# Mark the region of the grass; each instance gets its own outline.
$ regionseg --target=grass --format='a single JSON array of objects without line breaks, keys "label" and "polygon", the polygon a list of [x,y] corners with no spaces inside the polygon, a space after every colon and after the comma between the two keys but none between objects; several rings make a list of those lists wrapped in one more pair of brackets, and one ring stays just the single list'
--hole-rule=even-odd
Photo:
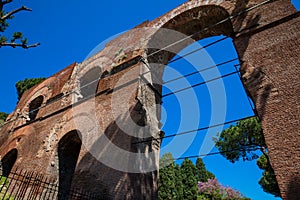
[{"label": "grass", "polygon": [[[7,192],[8,188],[7,188],[9,181],[6,177],[1,177],[0,182],[0,188],[1,190],[0,195],[0,199],[7,200],[14,200],[15,198],[13,197]],[[5,198],[4,196],[5,194]],[[12,197],[9,197],[10,196]]]}]

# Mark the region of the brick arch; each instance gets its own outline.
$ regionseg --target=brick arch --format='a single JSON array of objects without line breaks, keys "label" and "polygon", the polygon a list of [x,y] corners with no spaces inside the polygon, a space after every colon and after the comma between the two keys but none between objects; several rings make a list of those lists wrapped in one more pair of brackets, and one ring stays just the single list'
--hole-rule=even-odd
[{"label": "brick arch", "polygon": [[84,98],[89,97],[96,94],[98,86],[99,81],[102,74],[102,71],[100,67],[92,67],[81,76],[79,77],[80,87],[80,92],[83,97]]},{"label": "brick arch", "polygon": [[[56,122],[56,126],[47,136],[53,138],[47,146],[51,146],[48,151],[51,152],[50,160],[55,166],[59,166],[59,162],[58,157],[57,150],[59,147],[59,141],[65,140],[62,138],[66,138],[68,134],[72,132],[77,131],[78,137],[82,142],[82,146],[79,153],[78,161],[77,163],[81,162],[81,160],[84,156],[84,155],[88,153],[88,148],[96,141],[90,140],[90,136],[94,134],[100,134],[101,136],[102,131],[97,132],[93,129],[96,125],[98,123],[95,119],[90,116],[90,114],[95,112],[93,106],[88,106],[80,104],[75,106],[72,110],[67,111],[63,116],[61,116],[60,120]],[[75,176],[80,176],[80,169],[76,166]],[[58,179],[58,172],[54,172],[48,169],[48,173],[56,174],[55,175]]]},{"label": "brick arch", "polygon": [[52,85],[56,82],[56,78],[54,77],[50,77],[39,84],[30,89],[24,93],[24,94],[20,100],[19,104],[18,102],[18,107],[24,107],[30,102],[37,97],[41,95],[43,95],[45,99],[46,100],[51,97],[52,93],[52,91],[50,87]]},{"label": "brick arch", "polygon": [[30,121],[29,116],[30,103],[34,101],[37,98],[42,96],[43,97],[43,101],[41,105],[45,105],[46,101],[50,98],[52,94],[52,90],[50,88],[49,90],[49,85],[53,83],[55,79],[53,77],[49,77],[51,78],[45,80],[41,83],[35,86],[24,93],[17,106],[17,108],[14,112],[9,115],[9,119],[22,115],[22,117],[18,119],[18,124],[22,124],[22,125],[26,123],[26,121]]},{"label": "brick arch", "polygon": [[[162,84],[157,84],[163,82],[162,79],[165,67],[172,58],[183,49],[189,45],[199,40],[209,37],[222,35],[234,38],[234,23],[230,20],[224,20],[229,18],[232,12],[229,8],[234,7],[234,5],[224,4],[219,1],[196,1],[198,2],[192,1],[186,3],[163,16],[151,22],[149,26],[155,27],[156,31],[150,38],[147,44],[146,53],[147,57],[146,58],[147,64],[152,69],[150,77],[146,77],[150,83],[152,83],[158,92],[162,93]],[[156,114],[159,122],[160,116],[160,106],[158,105]],[[156,102],[162,102],[161,97],[156,95]],[[165,50],[164,48],[170,46],[170,47]],[[183,42],[176,43],[181,40]],[[157,51],[160,49],[164,49],[161,51]],[[218,22],[223,21],[223,24]]]},{"label": "brick arch", "polygon": [[[162,91],[162,80],[165,67],[172,58],[183,49],[189,45],[201,39],[213,36],[224,35],[229,37],[233,36],[234,30],[232,22],[229,20],[219,25],[214,25],[217,23],[225,19],[229,18],[230,14],[224,7],[217,5],[207,5],[197,4],[196,7],[184,6],[183,12],[173,11],[153,22],[152,21],[153,26],[157,28],[155,32],[151,37],[147,44],[147,55],[146,59],[148,63],[147,64],[152,69],[151,76],[147,73],[146,77],[150,83],[153,83],[153,85],[160,94]],[[157,121],[154,123],[159,123],[161,114],[161,107],[156,105],[156,111]],[[166,50],[162,50],[156,54],[157,50],[162,49],[170,44],[176,44]],[[155,94],[155,102],[162,102],[161,97]],[[212,29],[205,30],[206,28],[212,26]],[[156,137],[160,137],[161,132],[160,131]],[[177,44],[174,43],[179,41],[184,41]],[[165,21],[165,23],[161,23],[161,21]],[[149,119],[146,121],[154,121]],[[199,32],[199,34],[192,35],[194,34]],[[155,124],[151,125],[155,127]]]},{"label": "brick arch", "polygon": [[[231,15],[231,11],[221,5],[215,4],[210,4],[206,5],[200,3],[193,6],[182,5],[179,12],[175,10],[153,21],[149,26],[153,26],[158,30],[164,28],[171,29],[182,33],[188,36],[192,35],[195,33],[201,32],[191,37],[195,40],[199,40],[206,37],[218,35],[223,34],[229,36],[233,33],[233,29],[232,24],[230,20],[225,20]],[[223,21],[222,24],[218,22]]]},{"label": "brick arch", "polygon": [[29,108],[28,111],[29,114],[28,115],[29,118],[28,121],[32,121],[36,119],[38,115],[39,111],[45,100],[43,95],[39,95],[39,96],[35,98],[29,103],[28,108]]},{"label": "brick arch", "polygon": [[[154,32],[151,36],[146,45],[146,57],[149,65],[155,68],[155,73],[151,75],[156,77],[152,81],[155,79],[160,81],[162,78],[164,67],[176,54],[189,45],[197,41],[208,37],[222,35],[234,38],[234,28],[231,20],[224,20],[229,18],[231,10],[228,9],[229,6],[225,7],[220,5],[214,1],[197,1],[198,3],[192,5],[192,2],[188,2],[180,7],[155,20],[147,26],[155,27]],[[161,91],[161,88],[157,87],[158,91]],[[155,65],[163,65],[159,66],[155,67]],[[223,24],[218,22],[223,21]],[[167,50],[163,48],[168,47]],[[161,51],[157,50],[164,49]]]},{"label": "brick arch", "polygon": [[[296,191],[300,191],[299,185],[291,184],[300,178],[299,169],[300,165],[294,163],[300,163],[299,132],[299,127],[294,124],[299,124],[299,114],[294,105],[299,105],[299,82],[296,75],[299,70],[299,60],[295,54],[295,50],[299,48],[299,28],[296,24],[299,20],[299,16],[294,8],[288,0],[277,0],[263,5],[253,10],[231,19],[231,22],[217,28],[213,28],[201,36],[193,38],[197,40],[205,37],[223,34],[232,36],[235,47],[242,65],[241,67],[242,81],[249,95],[253,100],[257,110],[257,113],[262,122],[264,134],[269,151],[271,163],[274,169],[280,188],[282,196],[285,199],[289,190]],[[212,26],[217,21],[204,20],[199,22],[205,25],[197,24],[197,19],[201,14],[208,19],[214,16],[219,19],[236,14],[245,9],[263,2],[258,0],[240,1],[228,1],[222,0],[208,1],[190,1],[182,5],[150,23],[146,25],[158,29],[149,41],[147,45],[146,59],[148,67],[143,67],[145,72],[150,68],[156,72],[146,76],[147,81],[153,84],[159,92],[160,86],[155,85],[154,75],[160,80],[163,74],[163,69],[154,65],[165,64],[178,52],[184,47],[193,41],[189,40],[181,45],[174,45],[172,54],[164,50],[152,56],[156,50],[164,47],[182,38],[176,36],[172,37],[166,37],[165,32],[162,28],[168,28],[189,35],[199,28]],[[143,105],[147,105],[147,101],[144,97],[141,97]],[[152,94],[157,99],[161,99],[156,94]],[[287,145],[282,146],[282,140]],[[295,197],[300,194],[293,194]],[[151,96],[150,92],[146,95]],[[293,157],[294,153],[298,156]]]},{"label": "brick arch", "polygon": [[24,142],[31,138],[35,139],[36,129],[32,126],[28,125],[28,126],[21,128],[17,130],[13,133],[8,133],[6,134],[10,136],[6,141],[2,142],[2,143],[0,147],[0,152],[4,152],[4,154],[14,148],[18,149],[20,157],[21,157],[22,151],[28,147],[24,146],[19,146],[19,143]]},{"label": "brick arch", "polygon": [[62,200],[67,198],[71,188],[72,182],[74,176],[75,170],[78,160],[82,144],[80,131],[76,130],[72,130],[64,135],[59,141],[57,146],[58,158],[59,181],[58,195],[58,199],[62,199]]},{"label": "brick arch", "polygon": [[36,128],[33,126],[29,125],[15,131],[15,132],[7,134],[10,136],[6,141],[1,144],[0,149],[1,155],[2,157],[8,152],[13,149],[17,149],[18,153],[18,157],[15,165],[25,170],[30,170],[34,168],[38,168],[40,163],[36,162],[32,162],[33,160],[32,158],[37,156],[40,147],[40,143],[38,140],[38,136]]},{"label": "brick arch", "polygon": [[[135,132],[141,136],[151,135],[156,138],[147,144],[133,144],[132,140],[139,141],[143,138],[130,138],[121,142],[135,152],[155,152],[158,158],[161,133],[157,110],[160,106],[157,91],[153,90],[157,87],[149,74],[144,74],[145,81],[141,74],[148,70],[150,63],[166,64],[173,55],[165,52],[152,57],[148,56],[157,48],[154,38],[158,38],[164,33],[161,28],[169,28],[174,32],[181,33],[174,38],[164,37],[170,43],[184,34],[188,34],[201,27],[196,23],[198,19],[202,23],[209,25],[208,21],[234,14],[265,0],[191,0],[151,22],[146,22],[108,43],[102,51],[80,64],[75,63],[53,76],[56,81],[52,82],[50,77],[47,81],[54,83],[51,98],[56,99],[61,94],[67,94],[62,100],[49,105],[43,117],[31,124],[19,123],[18,121],[6,124],[0,131],[0,153],[5,152],[8,148],[15,135],[28,128],[32,125],[37,137],[26,138],[27,144],[17,146],[23,163],[18,160],[18,165],[25,169],[35,169],[40,172],[46,172],[51,175],[57,177],[56,149],[58,142],[68,132],[78,128],[83,135],[83,143],[94,143],[90,133],[103,134],[99,131],[90,128],[95,126],[88,116],[95,109],[99,115],[97,119],[102,129],[112,133],[119,133],[120,129],[116,126],[112,113],[111,101],[112,93],[120,97],[113,102],[121,108],[126,106],[124,101],[128,94],[134,94],[130,100],[130,106],[134,108],[132,114],[140,124],[151,127],[149,130]],[[270,151],[270,157],[278,180],[283,199],[298,199],[300,189],[296,182],[300,178],[299,115],[299,70],[300,62],[298,53],[300,49],[299,15],[288,0],[274,0],[267,4],[231,20],[225,27],[206,33],[202,37],[221,34],[228,35],[239,32],[233,37],[235,46],[242,64],[243,81],[253,99],[262,122],[265,138]],[[99,178],[99,184],[105,181],[114,189],[110,191],[116,198],[127,199],[141,199],[142,195],[147,199],[156,199],[157,189],[157,172],[135,175],[124,172],[117,172],[102,166],[104,170],[109,169],[108,174],[104,178],[98,170],[101,164],[83,147],[79,156],[82,166],[79,165],[76,173],[79,180],[76,184],[91,185]],[[95,97],[95,105],[89,106],[87,101],[72,102],[70,93],[79,86],[75,79],[94,66],[101,66],[102,71],[114,69],[115,64],[120,64],[123,70],[103,79],[104,91]],[[25,93],[14,112],[9,118],[20,117],[19,111],[26,108],[26,103],[35,98],[36,92],[43,87],[44,82]],[[129,83],[117,89],[113,88],[125,73],[137,70],[129,78]],[[119,57],[114,54],[122,48],[128,57],[119,63]],[[215,16],[201,21],[200,13]],[[189,43],[175,47],[174,55]],[[157,74],[162,75],[164,68],[154,68]],[[134,57],[143,62],[132,62]],[[200,36],[188,41],[194,42]],[[127,124],[126,115],[123,123]],[[84,180],[84,175],[91,178]],[[44,89],[43,94],[50,92]],[[132,132],[136,131],[134,126]]]},{"label": "brick arch", "polygon": [[82,99],[89,97],[96,94],[98,86],[98,84],[103,72],[103,68],[99,60],[95,60],[86,64],[84,63],[79,64],[75,66],[75,70],[73,71],[71,80],[72,84],[65,84],[70,86],[67,91],[63,91],[66,93],[67,92],[72,92],[72,102],[75,103]]},{"label": "brick arch", "polygon": [[1,168],[2,166],[1,173],[2,171],[1,175],[7,177],[8,177],[11,171],[14,166],[14,164],[15,164],[18,157],[18,150],[15,148],[12,149],[1,158]]}]

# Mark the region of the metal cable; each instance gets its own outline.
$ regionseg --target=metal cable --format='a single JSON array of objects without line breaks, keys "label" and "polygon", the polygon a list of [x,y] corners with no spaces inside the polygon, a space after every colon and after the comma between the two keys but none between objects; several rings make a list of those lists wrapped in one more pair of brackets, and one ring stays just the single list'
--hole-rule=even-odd
[{"label": "metal cable", "polygon": [[256,116],[254,114],[253,116],[249,116],[233,120],[228,121],[226,122],[213,125],[192,130],[176,133],[169,135],[157,138],[153,138],[145,140],[132,143],[132,144],[136,144],[149,142],[153,140],[159,140],[167,138],[174,137],[191,133],[206,130],[212,128],[213,128],[229,124],[239,121],[247,119],[254,117]]},{"label": "metal cable", "polygon": [[216,68],[223,65],[233,62],[240,59],[236,58],[234,59],[232,59],[218,64],[202,69],[198,71],[197,71],[184,75],[181,76],[173,79],[171,79],[167,81],[163,82],[163,84],[166,84],[180,79],[191,76],[195,74],[196,74],[206,71],[210,69]]},{"label": "metal cable", "polygon": [[237,73],[239,72],[231,72],[231,73],[218,77],[205,81],[199,83],[185,88],[178,90],[177,91],[168,93],[162,96],[163,97],[165,97],[176,94],[177,93],[187,90],[192,88],[197,87],[204,84],[215,81],[219,79],[221,79],[232,75]]}]

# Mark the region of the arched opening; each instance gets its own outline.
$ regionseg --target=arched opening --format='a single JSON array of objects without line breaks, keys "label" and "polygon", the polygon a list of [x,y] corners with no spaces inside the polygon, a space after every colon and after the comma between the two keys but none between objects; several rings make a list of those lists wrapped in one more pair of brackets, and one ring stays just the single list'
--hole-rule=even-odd
[{"label": "arched opening", "polygon": [[[192,161],[196,167],[197,156],[202,159],[206,166],[206,169],[214,174],[219,182],[232,187],[248,197],[254,194],[246,190],[245,187],[256,188],[255,194],[271,197],[261,190],[257,180],[261,178],[261,173],[256,164],[255,159],[251,162],[243,162],[241,159],[233,164],[227,160],[220,154],[220,150],[216,148],[213,138],[231,125],[235,125],[238,120],[249,117],[254,115],[252,102],[247,95],[242,84],[238,73],[239,63],[231,38],[228,38],[215,46],[207,48],[207,55],[200,52],[175,62],[171,62],[165,69],[163,79],[164,84],[162,90],[163,99],[162,108],[162,129],[165,133],[161,148],[161,156],[169,152],[172,152],[174,158],[186,158]],[[199,42],[201,47],[218,40],[225,36],[216,36],[198,41],[185,49],[178,55],[184,55],[189,52],[199,48]],[[236,180],[242,177],[248,180],[246,184]],[[179,159],[174,162],[182,167],[183,160]],[[205,59],[209,55],[212,57],[213,63],[209,60]],[[261,155],[258,151],[254,151],[255,154]],[[249,172],[254,176],[249,178]],[[173,60],[181,57],[175,56]]]},{"label": "arched opening", "polygon": [[96,92],[97,92],[97,88],[101,75],[101,71],[99,67],[94,67],[87,72],[79,79],[80,81],[80,92],[82,96],[82,98],[86,98],[91,96],[95,96]]},{"label": "arched opening", "polygon": [[31,121],[35,120],[38,113],[43,102],[44,98],[42,95],[40,95],[30,102],[29,107],[29,121]]},{"label": "arched opening", "polygon": [[2,174],[2,176],[7,177],[8,177],[17,159],[18,153],[17,149],[13,149],[7,153],[1,160]]},{"label": "arched opening", "polygon": [[79,135],[77,130],[73,130],[64,135],[62,139],[59,141],[58,146],[59,171],[59,186],[58,199],[59,199],[63,200],[68,199],[68,195],[70,191],[73,177],[74,175],[75,170],[82,143]]},{"label": "arched opening", "polygon": [[[158,116],[163,115],[161,122],[165,133],[161,148],[161,154],[171,152],[175,158],[177,164],[181,164],[183,158],[191,158],[196,165],[196,158],[204,158],[209,170],[213,171],[223,184],[231,185],[240,190],[246,195],[256,195],[256,193],[270,197],[263,192],[257,182],[261,175],[255,161],[250,164],[245,162],[239,162],[233,167],[226,170],[225,166],[231,166],[231,163],[223,158],[215,147],[213,138],[217,133],[241,120],[255,115],[253,104],[243,86],[239,72],[240,63],[232,41],[233,29],[230,20],[223,20],[229,17],[228,13],[223,8],[216,6],[203,6],[182,13],[167,22],[161,28],[169,28],[173,30],[159,29],[149,43],[148,58],[152,83],[156,86],[157,91],[162,94],[162,110],[158,109]],[[251,178],[251,185],[239,182],[235,184],[234,179],[238,179],[244,176],[249,178],[249,172],[254,174]],[[163,86],[155,84],[161,78]],[[244,188],[252,188],[252,193],[248,191]],[[259,154],[255,148],[253,154]],[[219,49],[211,47],[217,45]],[[218,24],[222,19],[224,23]],[[181,33],[173,32],[174,30]]]}]

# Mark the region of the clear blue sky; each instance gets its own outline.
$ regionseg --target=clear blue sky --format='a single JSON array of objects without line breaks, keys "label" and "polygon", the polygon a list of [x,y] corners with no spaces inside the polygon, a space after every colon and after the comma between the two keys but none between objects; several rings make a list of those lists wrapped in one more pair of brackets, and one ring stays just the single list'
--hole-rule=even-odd
[{"label": "clear blue sky", "polygon": [[[172,0],[161,1],[157,0],[147,1],[107,1],[91,0],[86,2],[75,0],[71,1],[45,0],[15,0],[9,8],[15,8],[21,5],[26,5],[34,10],[30,13],[26,12],[18,13],[11,22],[7,34],[16,31],[22,31],[31,43],[41,42],[41,46],[30,50],[6,48],[0,48],[1,83],[0,88],[1,99],[0,104],[0,111],[11,113],[16,105],[17,99],[15,83],[20,80],[31,77],[48,77],[75,61],[80,63],[97,44],[114,35],[127,30],[147,20],[151,20],[180,5],[184,0]],[[233,165],[220,156],[210,156],[204,158],[207,168],[214,173],[224,185],[229,185],[239,190],[248,197],[257,200],[267,200],[276,199],[269,195],[265,194],[257,183],[261,175],[261,171],[256,166],[255,162],[239,162]],[[168,133],[173,133],[182,130],[191,130],[209,124],[211,102],[209,98],[209,86],[202,86],[194,90],[197,94],[196,101],[184,101],[183,105],[195,103],[194,107],[187,107],[179,115],[174,108],[182,106],[180,102],[171,96],[164,99],[164,107],[168,116],[165,122],[164,130]],[[227,109],[226,120],[234,119],[252,114],[238,79],[233,77],[224,80],[226,91]],[[175,156],[197,155],[206,149],[200,151],[205,133],[202,134],[178,137],[180,144],[188,146],[187,151],[179,152],[179,145],[166,145],[174,143],[167,140],[164,141],[162,152],[171,151]],[[227,40],[217,46],[218,50],[208,49],[215,63],[226,60],[231,57],[235,57],[231,41]],[[170,65],[184,74],[194,69],[188,66],[182,71],[178,66],[182,65],[189,66],[185,61],[181,61],[176,64]],[[185,116],[181,126],[173,126],[180,121],[177,116]],[[299,11],[300,5],[299,0],[293,0]],[[185,98],[185,93],[178,94],[178,99]],[[164,79],[170,78],[174,74],[170,73]],[[229,47],[233,51],[221,51]],[[185,85],[186,83],[180,82],[180,88]],[[194,83],[195,79],[191,78],[189,83]],[[210,41],[204,40],[201,45]],[[187,143],[192,140],[191,146]],[[221,71],[222,74],[229,71]],[[173,89],[179,86],[173,85]],[[197,121],[201,118],[201,123]],[[235,105],[244,105],[239,107]],[[228,66],[229,70],[233,69]],[[195,112],[198,108],[199,112]],[[194,115],[188,113],[196,113]]]}]

